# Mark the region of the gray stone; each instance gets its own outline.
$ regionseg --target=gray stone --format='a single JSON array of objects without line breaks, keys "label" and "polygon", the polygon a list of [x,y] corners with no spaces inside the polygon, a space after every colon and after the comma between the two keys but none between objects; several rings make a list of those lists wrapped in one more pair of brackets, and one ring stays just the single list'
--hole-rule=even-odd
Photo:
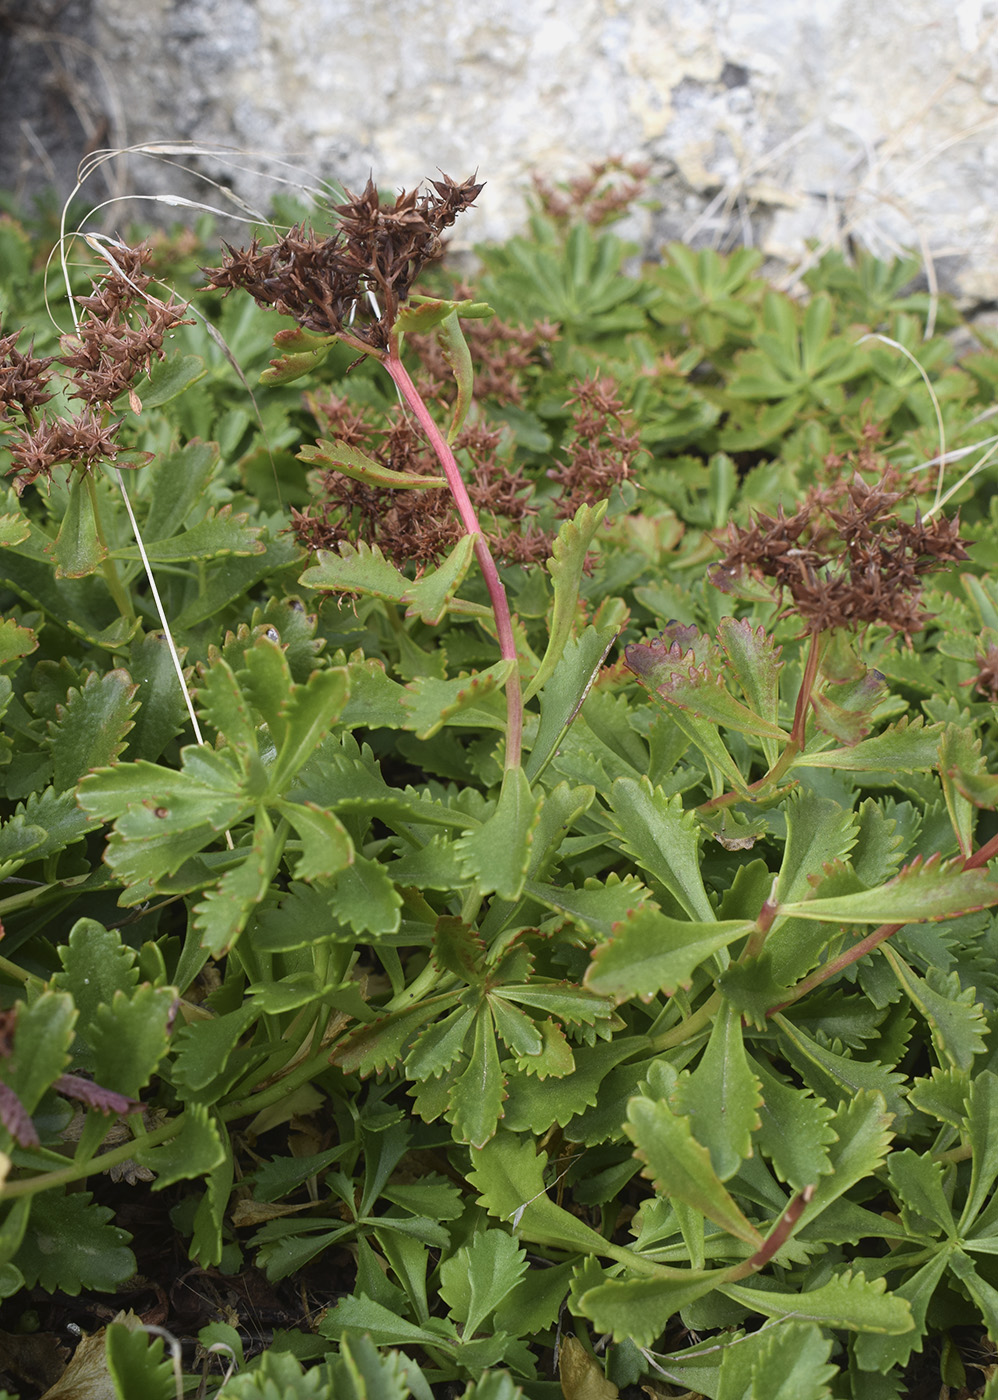
[{"label": "gray stone", "polygon": [[[501,236],[522,225],[530,172],[566,176],[611,153],[650,163],[657,205],[628,226],[646,243],[672,236],[723,247],[750,240],[799,269],[808,238],[828,247],[852,239],[882,254],[913,246],[938,263],[948,283],[968,300],[993,301],[998,283],[998,17],[992,0],[640,0],[307,0],[0,0],[5,148],[0,160],[0,183],[28,188],[29,174],[69,181],[68,169],[88,145],[181,140],[237,148],[243,155],[196,155],[182,162],[262,210],[275,190],[336,180],[356,188],[372,171],[383,188],[407,186],[440,168],[460,179],[477,168],[488,183],[479,205],[457,231],[466,240]],[[133,155],[94,196],[125,186],[141,194],[195,194],[218,206],[224,195],[164,161]]]}]

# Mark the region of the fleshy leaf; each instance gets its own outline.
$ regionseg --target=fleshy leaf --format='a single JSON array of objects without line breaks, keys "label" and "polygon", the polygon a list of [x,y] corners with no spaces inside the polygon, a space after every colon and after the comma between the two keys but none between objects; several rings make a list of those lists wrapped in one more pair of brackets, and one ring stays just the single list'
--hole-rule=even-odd
[{"label": "fleshy leaf", "polygon": [[457,842],[459,857],[467,879],[473,879],[482,894],[495,892],[504,900],[515,901],[522,892],[529,865],[533,835],[539,818],[542,796],[533,792],[522,768],[518,766],[505,771],[499,798],[495,810],[483,824]]},{"label": "fleshy leaf", "polygon": [[900,1335],[913,1330],[913,1319],[909,1303],[895,1293],[886,1293],[884,1279],[868,1280],[860,1274],[853,1275],[847,1272],[831,1279],[818,1287],[801,1293],[783,1292],[738,1284],[720,1284],[721,1291],[750,1310],[775,1318],[791,1317],[813,1321],[822,1326],[847,1329],[855,1332]]},{"label": "fleshy leaf", "polygon": [[684,812],[680,796],[670,797],[660,788],[653,788],[647,777],[637,781],[620,777],[614,782],[610,796],[612,825],[623,845],[641,867],[661,882],[692,920],[713,921],[714,912],[705,890],[698,856],[699,832],[693,813]]},{"label": "fleshy leaf", "polygon": [[635,1155],[645,1164],[643,1174],[652,1178],[658,1191],[688,1204],[734,1236],[757,1247],[763,1242],[760,1233],[745,1216],[714,1172],[709,1152],[693,1136],[690,1119],[674,1112],[666,1101],[637,1097],[629,1102],[624,1130],[635,1144]]},{"label": "fleshy leaf", "polygon": [[686,922],[667,917],[653,904],[648,902],[621,923],[615,925],[610,940],[596,947],[584,984],[591,990],[621,1002],[637,996],[647,1000],[661,990],[671,995],[680,987],[689,987],[696,969],[715,953],[748,934],[754,926],[752,922],[740,920],[713,922]]},{"label": "fleshy leaf", "polygon": [[385,489],[437,489],[447,487],[446,477],[422,476],[413,473],[399,472],[389,468],[359,449],[344,442],[319,439],[316,445],[303,447],[297,454],[298,459],[310,465],[334,470],[369,487]]},{"label": "fleshy leaf", "polygon": [[998,904],[998,882],[983,868],[964,869],[962,859],[943,862],[938,855],[926,861],[919,857],[902,869],[895,878],[876,889],[787,904],[781,907],[780,915],[836,923],[903,924],[954,917]]},{"label": "fleshy leaf", "polygon": [[479,536],[467,533],[459,541],[452,551],[435,569],[425,573],[406,589],[400,600],[406,607],[406,616],[418,616],[421,621],[431,626],[437,626],[447,613],[451,602],[467,573],[474,555],[474,548]]},{"label": "fleshy leaf", "polygon": [[440,1269],[440,1293],[455,1320],[463,1324],[466,1337],[473,1336],[527,1271],[526,1253],[508,1233],[493,1227],[475,1234],[469,1244],[464,1246],[442,1263]]},{"label": "fleshy leaf", "polygon": [[761,1125],[758,1110],[762,1102],[761,1085],[746,1055],[743,1042],[741,1016],[725,1001],[715,1018],[709,1042],[698,1067],[689,1077],[681,1080],[676,1092],[674,1109],[689,1116],[693,1134],[697,1141],[708,1148],[714,1171],[722,1182],[737,1174],[743,1161],[752,1154],[751,1135]]},{"label": "fleshy leaf", "polygon": [[525,702],[544,686],[556,668],[572,633],[586,556],[607,511],[609,502],[604,500],[593,506],[581,505],[573,519],[564,521],[555,540],[547,567],[554,584],[554,604],[549,629],[549,641],[541,662],[524,695]]}]

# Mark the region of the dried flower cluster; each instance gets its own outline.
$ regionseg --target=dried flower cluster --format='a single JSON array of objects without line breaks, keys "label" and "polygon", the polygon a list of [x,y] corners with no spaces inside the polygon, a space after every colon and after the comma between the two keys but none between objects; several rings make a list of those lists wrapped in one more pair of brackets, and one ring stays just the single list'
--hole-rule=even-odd
[{"label": "dried flower cluster", "polygon": [[[293,318],[302,328],[327,335],[347,331],[353,339],[381,350],[388,346],[391,329],[418,273],[442,251],[441,236],[463,210],[473,204],[483,186],[470,178],[459,184],[444,174],[427,192],[402,191],[392,205],[381,206],[377,187],[369,180],[364,191],[334,208],[339,227],[332,235],[322,236],[301,224],[273,245],[261,246],[255,239],[249,248],[228,249],[222,268],[208,269],[209,285],[224,290],[243,288],[258,302]],[[376,300],[377,312],[372,311],[369,294]]]},{"label": "dried flower cluster", "polygon": [[810,633],[880,623],[907,638],[924,627],[930,616],[920,608],[922,576],[939,566],[968,558],[957,520],[938,516],[926,524],[916,507],[914,522],[902,520],[896,508],[913,495],[911,488],[897,489],[898,474],[888,468],[878,482],[870,486],[858,473],[838,486],[812,489],[796,512],[786,516],[781,506],[775,517],[759,515],[749,528],[730,525],[723,558],[711,571],[712,582],[724,591],[736,591],[743,576],[773,580],[786,599],[786,611],[797,613]]},{"label": "dried flower cluster", "polygon": [[[464,529],[454,514],[451,495],[446,489],[402,491],[370,487],[331,469],[311,474],[316,503],[293,513],[293,533],[308,548],[328,548],[360,538],[379,545],[390,558],[422,565],[437,562],[460,538]],[[453,443],[466,468],[468,491],[493,555],[508,563],[533,563],[545,559],[551,551],[554,533],[536,523],[535,482],[510,460],[510,445],[501,433],[480,422],[466,426]],[[610,378],[602,377],[580,383],[568,404],[576,406],[566,463],[545,473],[560,488],[551,505],[555,519],[571,518],[582,504],[601,500],[626,478],[640,443]],[[326,436],[362,449],[391,470],[419,475],[434,474],[438,467],[424,439],[400,410],[386,429],[375,428],[349,400],[336,396],[307,394],[306,402]]]},{"label": "dried flower cluster", "polygon": [[607,376],[595,376],[578,384],[574,396],[567,402],[576,406],[573,422],[573,439],[565,465],[548,470],[547,476],[560,487],[561,493],[555,509],[558,519],[572,518],[581,505],[602,499],[629,477],[632,459],[641,451],[640,436],[617,394],[615,382]]},{"label": "dried flower cluster", "polygon": [[[116,436],[123,420],[110,418],[111,405],[127,390],[134,408],[141,407],[132,387],[137,376],[148,370],[153,360],[163,358],[162,342],[170,329],[184,322],[182,302],[158,300],[147,291],[152,278],[142,270],[150,254],[146,247],[129,248],[122,245],[114,247],[114,262],[90,295],[76,299],[85,311],[76,333],[62,337],[60,356],[36,358],[31,347],[26,355],[16,349],[19,333],[0,338],[0,420],[5,420],[15,488],[19,493],[41,476],[50,479],[55,466],[68,466],[91,470],[102,461],[116,459],[121,449]],[[72,418],[49,418],[37,411],[53,397],[48,388],[55,364],[69,380],[69,397],[82,400],[85,406]]]},{"label": "dried flower cluster", "polygon": [[[464,532],[448,490],[390,490],[371,487],[331,470],[312,473],[316,502],[300,512],[293,511],[293,531],[300,542],[311,548],[329,548],[359,538],[379,545],[388,556],[400,562],[409,560],[421,565],[436,561],[458,542]],[[529,504],[533,483],[501,458],[502,437],[484,425],[467,427],[455,440],[455,451],[471,461],[467,487],[494,554],[505,561],[529,562],[547,557],[551,537],[528,522],[535,513]],[[306,400],[327,434],[351,446],[363,445],[366,452],[391,470],[419,475],[433,474],[438,466],[425,441],[400,410],[386,429],[376,429],[344,398],[308,395]]]},{"label": "dried flower cluster", "polygon": [[537,174],[532,177],[535,192],[543,213],[556,222],[567,223],[581,218],[595,228],[611,222],[627,211],[631,204],[645,192],[649,171],[648,165],[626,162],[618,156],[591,165],[587,173],[573,179],[562,186],[553,185]]}]

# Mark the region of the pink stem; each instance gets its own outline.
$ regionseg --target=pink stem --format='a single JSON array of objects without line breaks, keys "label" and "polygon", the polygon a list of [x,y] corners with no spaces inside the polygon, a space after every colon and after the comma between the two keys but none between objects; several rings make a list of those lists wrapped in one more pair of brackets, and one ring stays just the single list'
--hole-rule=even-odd
[{"label": "pink stem", "polygon": [[505,768],[518,767],[521,760],[523,708],[517,652],[507,596],[452,450],[428,410],[394,348],[382,362],[405,401],[419,422],[443,468],[462,522],[467,532],[476,536],[474,548],[491,600],[502,657],[513,661],[513,669],[506,683],[507,723]]}]

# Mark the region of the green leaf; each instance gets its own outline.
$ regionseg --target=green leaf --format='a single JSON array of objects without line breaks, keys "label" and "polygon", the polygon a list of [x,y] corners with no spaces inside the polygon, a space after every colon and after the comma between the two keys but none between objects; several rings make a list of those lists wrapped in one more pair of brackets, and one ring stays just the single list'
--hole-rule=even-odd
[{"label": "green leaf", "polygon": [[[339,1356],[329,1362],[330,1389],[326,1391],[324,1382],[320,1382],[324,1389],[316,1394],[315,1400],[326,1400],[327,1396],[334,1395],[345,1400],[409,1400],[432,1400],[432,1393],[419,1367],[405,1354],[393,1350],[386,1355],[379,1353],[370,1337],[345,1334],[340,1337]],[[295,1390],[296,1400],[301,1396],[300,1390]]]},{"label": "green leaf", "polygon": [[944,1191],[942,1164],[912,1150],[892,1152],[886,1162],[892,1188],[902,1207],[904,1224],[911,1235],[941,1233],[953,1239],[956,1234],[953,1216]]},{"label": "green leaf", "polygon": [[968,1119],[967,1130],[972,1151],[971,1181],[958,1229],[961,1236],[965,1235],[982,1210],[998,1177],[998,1076],[989,1070],[984,1070],[973,1079],[967,1101]]},{"label": "green leaf", "polygon": [[79,778],[90,769],[110,765],[123,749],[125,738],[132,726],[132,717],[137,707],[135,697],[138,688],[125,670],[115,669],[100,675],[91,671],[82,688],[69,691],[65,705],[57,706],[57,721],[49,723],[50,744],[54,763],[53,782],[58,791],[74,787]]},{"label": "green leaf", "polygon": [[466,576],[474,555],[475,546],[480,536],[466,533],[437,568],[422,574],[416,582],[408,586],[399,601],[406,605],[406,617],[417,616],[429,626],[437,626],[447,613],[455,594]]},{"label": "green leaf", "polygon": [[139,975],[135,951],[124,944],[117,929],[108,930],[94,920],[86,918],[77,921],[71,929],[67,941],[57,952],[63,969],[51,979],[52,989],[71,993],[79,1015],[77,1034],[86,1041],[99,1006],[110,1003],[117,992],[130,997],[138,983]]},{"label": "green leaf", "polygon": [[407,729],[412,729],[421,740],[431,739],[447,722],[458,716],[469,727],[479,726],[504,730],[506,719],[481,707],[481,702],[503,687],[512,672],[514,664],[511,660],[504,660],[470,676],[464,675],[445,681],[432,676],[422,677],[406,686],[400,697],[405,717],[401,721]]},{"label": "green leaf", "polygon": [[828,1147],[838,1139],[830,1124],[835,1115],[822,1098],[816,1098],[804,1089],[791,1087],[768,1070],[760,1059],[751,1062],[762,1089],[758,1146],[770,1160],[777,1176],[798,1191],[816,1183],[820,1177],[833,1169]]},{"label": "green leaf", "polygon": [[297,458],[307,464],[334,470],[369,487],[385,489],[408,489],[447,488],[446,477],[420,475],[392,470],[359,449],[344,442],[319,439],[315,446],[305,446],[297,454]]},{"label": "green leaf", "polygon": [[824,864],[845,859],[856,842],[857,824],[855,816],[836,802],[806,789],[792,795],[784,807],[788,831],[783,859],[777,880],[776,899],[782,906],[806,899],[813,889],[812,880],[819,878]]},{"label": "green leaf", "polygon": [[0,1077],[14,1091],[28,1116],[35,1112],[43,1096],[53,1083],[66,1070],[76,1013],[69,995],[59,992],[45,991],[31,1004],[18,1003],[18,1010],[13,1053],[0,1062]]},{"label": "green leaf", "polygon": [[971,1070],[974,1057],[984,1050],[988,1027],[983,1008],[975,999],[974,987],[962,988],[959,974],[955,971],[947,975],[934,968],[930,969],[927,979],[920,978],[891,945],[886,942],[881,949],[893,969],[902,988],[926,1020],[930,1029],[934,1048],[956,1069]]},{"label": "green leaf", "polygon": [[448,1097],[448,1116],[460,1140],[480,1148],[493,1137],[499,1119],[502,1115],[502,1102],[505,1096],[505,1078],[500,1067],[494,1029],[490,1018],[483,1008],[477,1015],[473,1029],[472,1049],[466,1069],[455,1079]]},{"label": "green leaf", "polygon": [[678,1085],[674,1108],[688,1116],[695,1139],[708,1148],[713,1169],[720,1180],[725,1181],[736,1174],[752,1152],[751,1135],[762,1125],[758,1110],[762,1102],[761,1085],[747,1058],[743,1042],[741,1015],[725,1000],[715,1018],[708,1045],[696,1070]]},{"label": "green leaf", "polygon": [[443,1007],[452,1005],[453,997],[442,995],[421,1002],[400,1012],[395,1012],[359,1029],[335,1047],[330,1058],[346,1073],[358,1073],[365,1076],[395,1065],[402,1057],[404,1049],[423,1024],[434,1017]]},{"label": "green leaf", "polygon": [[826,1400],[832,1393],[827,1383],[834,1377],[837,1368],[827,1363],[833,1339],[823,1336],[815,1324],[790,1320],[775,1328],[767,1328],[740,1338],[722,1350],[717,1400]]},{"label": "green leaf", "polygon": [[206,1020],[198,1019],[180,1027],[174,1036],[172,1044],[173,1054],[170,1076],[172,1082],[181,1092],[183,1098],[188,1102],[213,1083],[224,1070],[235,1047],[259,1013],[257,1008],[247,1002],[233,1010]]},{"label": "green leaf", "polygon": [[660,990],[672,996],[679,987],[689,987],[696,969],[716,953],[751,932],[755,922],[740,920],[706,922],[689,922],[668,918],[650,901],[615,925],[610,939],[597,947],[585,977],[585,987],[620,1003],[636,996],[648,1000]]},{"label": "green leaf", "polygon": [[889,1110],[901,1121],[907,1116],[907,1108],[898,1086],[905,1076],[889,1070],[879,1062],[848,1057],[822,1046],[781,1014],[775,1014],[771,1020],[780,1029],[783,1050],[788,1060],[801,1074],[806,1084],[819,1096],[834,1102],[851,1099],[863,1091],[882,1094]]},{"label": "green leaf", "polygon": [[362,1332],[377,1346],[397,1345],[427,1347],[447,1350],[457,1343],[457,1335],[451,1330],[442,1328],[438,1331],[409,1322],[381,1304],[364,1295],[343,1297],[317,1324],[320,1335],[339,1340],[347,1330]]},{"label": "green leaf", "polygon": [[813,1289],[798,1293],[731,1283],[718,1285],[723,1293],[753,1311],[775,1318],[791,1317],[827,1327],[842,1328],[861,1333],[900,1335],[913,1330],[913,1320],[910,1304],[895,1293],[886,1294],[884,1279],[868,1281],[860,1274],[846,1272]]},{"label": "green leaf", "polygon": [[12,619],[0,620],[0,665],[16,660],[33,652],[38,646],[37,636],[31,629],[24,627]]},{"label": "green leaf", "polygon": [[459,839],[456,846],[466,878],[474,880],[481,894],[496,892],[504,900],[515,901],[522,892],[529,865],[534,831],[539,820],[542,798],[540,792],[534,793],[522,768],[518,766],[505,770],[499,798],[495,810],[480,827]]},{"label": "green leaf", "polygon": [[973,1301],[977,1304],[986,1327],[989,1339],[993,1342],[998,1340],[998,1290],[980,1274],[968,1255],[958,1248],[950,1251],[948,1258],[949,1269],[961,1282]]},{"label": "green leaf", "polygon": [[624,848],[641,867],[661,882],[692,920],[712,921],[715,916],[704,887],[699,860],[699,832],[693,812],[684,812],[680,796],[670,797],[643,777],[640,781],[620,777],[613,784],[609,798],[611,806],[610,824],[617,833]]},{"label": "green leaf", "polygon": [[822,1225],[818,1219],[827,1208],[858,1182],[868,1179],[877,1171],[887,1154],[893,1134],[891,1128],[891,1115],[885,1111],[883,1097],[879,1094],[861,1090],[840,1105],[828,1125],[835,1136],[829,1150],[828,1170],[819,1179],[814,1195],[799,1217],[796,1229],[800,1231],[812,1221],[819,1221],[808,1234],[821,1238]]},{"label": "green leaf", "polygon": [[354,847],[347,830],[333,812],[321,808],[310,802],[298,803],[280,801],[275,804],[277,811],[295,828],[302,845],[301,853],[294,862],[293,873],[298,880],[307,881],[335,875],[354,861]]},{"label": "green leaf", "polygon": [[272,710],[268,718],[268,726],[280,752],[268,772],[270,792],[282,795],[294,777],[326,736],[343,709],[349,694],[349,673],[344,666],[314,672],[305,685],[292,685],[279,702],[279,721]]},{"label": "green leaf", "polygon": [[587,554],[608,509],[608,501],[603,501],[594,506],[582,505],[571,521],[564,521],[552,548],[552,556],[546,563],[554,585],[554,604],[550,623],[548,644],[540,664],[524,694],[524,702],[542,689],[555,670],[573,631],[579,592]]},{"label": "green leaf", "polygon": [[544,1177],[547,1155],[536,1151],[535,1143],[529,1138],[519,1138],[501,1130],[481,1148],[471,1148],[472,1171],[467,1179],[480,1192],[479,1204],[522,1237],[548,1247],[581,1251],[585,1254],[603,1254],[607,1244],[601,1235],[548,1197]]},{"label": "green leaf", "polygon": [[131,994],[118,990],[110,1002],[97,1007],[89,1034],[95,1079],[103,1087],[137,1100],[167,1051],[169,1026],[174,1012],[177,995],[175,988],[165,987],[156,988],[144,983]]},{"label": "green leaf", "polygon": [[825,768],[848,771],[901,773],[932,770],[937,764],[940,738],[944,727],[941,723],[925,726],[921,718],[910,721],[906,716],[895,725],[891,725],[880,734],[845,747],[817,752],[804,752],[793,761],[792,767]]},{"label": "green leaf", "polygon": [[192,1103],[185,1106],[180,1133],[163,1145],[136,1151],[136,1160],[157,1175],[151,1190],[158,1191],[179,1181],[207,1175],[222,1163],[226,1153],[219,1133],[206,1105]]},{"label": "green leaf", "polygon": [[127,1247],[131,1236],[125,1231],[109,1223],[113,1216],[111,1208],[92,1204],[91,1192],[80,1192],[64,1195],[48,1191],[42,1208],[31,1219],[15,1261],[29,1288],[39,1285],[50,1293],[59,1290],[72,1296],[88,1291],[113,1292],[134,1275],[136,1267],[135,1254]]},{"label": "green leaf", "polygon": [[720,1181],[713,1168],[709,1152],[694,1138],[689,1118],[675,1113],[666,1100],[635,1097],[628,1105],[624,1131],[635,1145],[635,1155],[643,1164],[643,1174],[653,1180],[656,1190],[685,1202],[732,1235],[756,1247],[762,1243],[762,1236],[745,1216]]},{"label": "green leaf", "polygon": [[361,540],[354,546],[341,541],[337,552],[321,550],[317,551],[316,564],[304,571],[299,580],[303,586],[320,590],[377,597],[399,603],[411,583],[385,557],[377,545],[372,546]]},{"label": "green leaf", "polygon": [[867,1334],[856,1337],[854,1348],[857,1363],[862,1370],[886,1373],[892,1366],[906,1366],[913,1352],[922,1352],[926,1330],[926,1314],[933,1295],[947,1268],[948,1256],[946,1251],[940,1250],[925,1264],[892,1291],[894,1296],[908,1302],[911,1307],[914,1326],[913,1331],[893,1336]]},{"label": "green leaf", "polygon": [[[437,343],[454,377],[457,393],[447,433],[447,443],[453,443],[463,424],[473,401],[474,389],[474,373],[472,357],[460,321],[459,302],[453,310],[443,317],[437,325]],[[491,308],[482,307],[480,314],[492,314]],[[462,314],[471,314],[469,310]]]},{"label": "green leaf", "polygon": [[[563,915],[582,932],[603,939],[609,938],[616,925],[645,903],[652,904],[648,889],[632,876],[621,877],[612,871],[605,880],[588,879],[583,888],[559,887],[530,879],[524,886],[525,895]],[[544,810],[550,805],[550,796]]]},{"label": "green leaf", "polygon": [[244,850],[244,858],[225,872],[221,879],[194,908],[194,926],[201,936],[201,946],[217,958],[227,952],[242,931],[251,913],[266,895],[280,858],[280,844],[263,810],[258,810],[252,846]]},{"label": "green leaf", "polygon": [[447,1304],[453,1318],[464,1325],[464,1336],[470,1337],[480,1330],[482,1324],[496,1309],[528,1270],[526,1253],[508,1233],[490,1228],[475,1234],[469,1243],[440,1264],[440,1295]]},{"label": "green leaf", "polygon": [[903,924],[953,917],[998,904],[998,882],[983,869],[964,869],[961,857],[944,863],[938,855],[925,862],[920,856],[902,869],[896,877],[877,889],[787,904],[781,907],[780,915],[837,923]]},{"label": "green leaf", "polygon": [[203,358],[192,354],[175,354],[161,361],[154,360],[149,376],[139,387],[143,409],[161,408],[180,396],[185,390],[203,378],[207,372]]},{"label": "green leaf", "polygon": [[397,333],[425,333],[462,316],[474,319],[486,319],[496,314],[487,303],[470,300],[451,300],[414,296],[399,312],[392,329]]},{"label": "green leaf", "polygon": [[689,1270],[683,1279],[611,1279],[587,1289],[576,1298],[575,1306],[582,1315],[590,1319],[598,1331],[611,1333],[616,1341],[631,1341],[635,1346],[647,1348],[664,1332],[670,1319],[682,1309],[713,1290],[722,1274],[718,1271]]},{"label": "green leaf", "polygon": [[57,566],[55,573],[56,579],[74,579],[89,576],[97,571],[108,554],[107,546],[102,543],[95,512],[95,504],[88,479],[77,475],[73,477],[65,513],[57,537],[50,550]]},{"label": "green leaf", "polygon": [[172,1358],[164,1358],[164,1340],[160,1337],[151,1338],[141,1327],[134,1329],[126,1324],[112,1322],[108,1325],[105,1336],[105,1352],[108,1369],[118,1400],[175,1400],[176,1388]]},{"label": "green leaf", "polygon": [[618,634],[616,627],[600,628],[586,627],[577,638],[566,641],[560,660],[540,694],[541,717],[525,770],[532,783],[537,779],[557,750],[558,746],[581,707]]},{"label": "green leaf", "polygon": [[395,933],[399,928],[402,899],[394,883],[379,862],[356,854],[351,864],[341,869],[334,878],[336,882],[328,893],[329,906],[336,919],[359,935],[368,933],[376,936]]},{"label": "green leaf", "polygon": [[476,1009],[469,1006],[459,1006],[445,1016],[435,1021],[416,1040],[406,1059],[406,1072],[413,1079],[419,1081],[439,1076],[447,1071],[462,1053],[467,1039],[476,1024]]}]

